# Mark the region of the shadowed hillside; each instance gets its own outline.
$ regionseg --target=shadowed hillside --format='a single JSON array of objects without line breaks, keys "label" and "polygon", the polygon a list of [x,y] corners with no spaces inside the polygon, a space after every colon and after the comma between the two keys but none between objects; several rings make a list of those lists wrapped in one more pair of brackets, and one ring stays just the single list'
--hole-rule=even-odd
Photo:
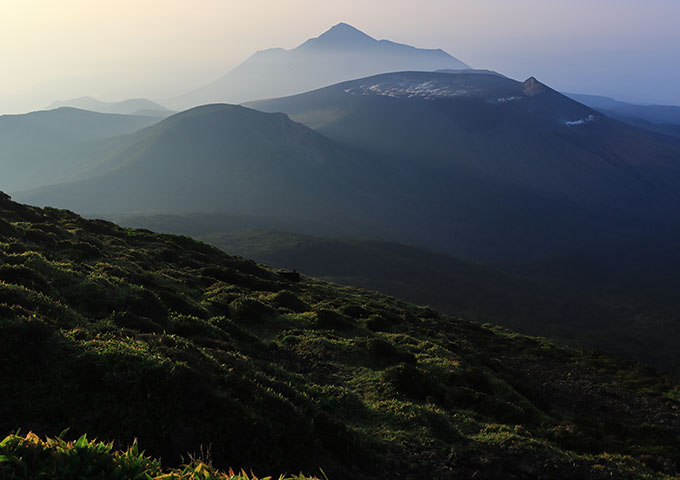
[{"label": "shadowed hillside", "polygon": [[284,114],[266,114],[234,105],[209,105],[182,112],[124,139],[111,151],[79,173],[83,180],[55,185],[21,193],[16,197],[35,204],[54,205],[89,213],[150,212],[222,212],[235,214],[277,216],[321,223],[335,223],[335,229],[387,231],[401,214],[389,199],[399,194],[382,174],[384,170],[378,162],[290,120]]},{"label": "shadowed hillside", "polygon": [[[209,444],[214,466],[252,468],[257,472],[324,471],[331,479],[426,478],[666,478],[678,473],[680,421],[677,381],[644,366],[440,314],[378,294],[303,277],[300,283],[290,282],[276,272],[188,238],[120,228],[110,222],[86,220],[68,211],[19,205],[0,194],[0,391],[4,392],[0,430],[8,434],[19,428],[53,436],[70,427],[67,437],[78,438],[82,432],[124,447],[136,439],[151,455],[161,455],[168,466]],[[20,439],[11,437],[2,443],[2,471]],[[93,449],[84,439],[69,448]]]},{"label": "shadowed hillside", "polygon": [[410,182],[401,189],[414,193],[407,208],[422,214],[410,226],[413,236],[398,239],[462,256],[499,260],[537,257],[565,249],[601,251],[614,243],[677,233],[679,223],[672,213],[677,204],[680,181],[680,143],[672,139],[659,137],[616,121],[562,95],[532,78],[522,83],[495,74],[404,72],[381,75],[347,82],[292,97],[254,102],[249,106],[265,111],[282,112],[335,140],[369,152],[402,168]]}]

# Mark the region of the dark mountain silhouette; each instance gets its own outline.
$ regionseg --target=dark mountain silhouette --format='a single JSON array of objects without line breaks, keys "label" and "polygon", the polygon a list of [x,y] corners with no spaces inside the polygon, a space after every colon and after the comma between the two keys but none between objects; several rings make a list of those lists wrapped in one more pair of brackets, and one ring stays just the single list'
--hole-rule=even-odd
[{"label": "dark mountain silhouette", "polygon": [[118,102],[104,102],[91,97],[80,97],[78,98],[62,101],[56,101],[49,105],[46,109],[52,109],[64,107],[69,107],[98,112],[105,113],[120,114],[145,115],[157,117],[171,115],[171,111],[159,104],[145,98],[130,99]]},{"label": "dark mountain silhouette", "polygon": [[428,71],[446,68],[462,69],[470,67],[443,51],[422,49],[385,40],[377,40],[344,23],[340,23],[318,37],[310,39],[293,50],[271,49],[258,52],[221,78],[189,94],[169,101],[171,105],[182,109],[202,104],[219,102],[236,103],[264,98],[269,98],[298,93],[347,80],[385,72],[407,70],[424,70]]},{"label": "dark mountain silhouette", "polygon": [[159,117],[105,114],[65,107],[53,110],[33,112],[28,114],[0,116],[0,187],[8,191],[25,189],[56,182],[62,178],[67,178],[81,165],[90,161],[108,147],[108,142],[101,142],[107,138],[134,132],[159,121]]},{"label": "dark mountain silhouette", "polygon": [[254,102],[248,105],[264,111],[282,112],[332,138],[375,155],[406,173],[411,182],[402,189],[414,194],[408,209],[420,212],[420,221],[411,224],[406,240],[456,254],[488,259],[513,258],[545,254],[560,248],[605,247],[610,242],[677,228],[678,220],[673,212],[677,204],[680,181],[680,143],[625,125],[562,95],[533,78],[520,82],[496,75],[406,72],[385,74],[347,82],[292,97]]}]

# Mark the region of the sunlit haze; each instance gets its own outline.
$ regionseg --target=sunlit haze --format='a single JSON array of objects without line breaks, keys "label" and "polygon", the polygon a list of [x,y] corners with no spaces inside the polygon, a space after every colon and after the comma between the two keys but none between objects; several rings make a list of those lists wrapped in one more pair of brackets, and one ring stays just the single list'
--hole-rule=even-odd
[{"label": "sunlit haze", "polygon": [[315,37],[340,21],[346,22],[372,36],[426,48],[441,48],[473,67],[493,69],[519,80],[532,75],[555,88],[571,92],[598,94],[641,103],[680,104],[680,31],[676,25],[680,14],[680,2],[673,0],[515,0],[484,0],[480,1],[428,0],[417,2],[401,0],[347,0],[336,2],[314,0],[186,1],[118,0],[3,0],[0,4],[0,57],[3,63],[0,84],[0,114],[42,109],[52,102],[86,95],[109,101],[142,96],[158,101],[190,91],[218,78],[256,51],[273,47],[293,48],[308,38]]}]

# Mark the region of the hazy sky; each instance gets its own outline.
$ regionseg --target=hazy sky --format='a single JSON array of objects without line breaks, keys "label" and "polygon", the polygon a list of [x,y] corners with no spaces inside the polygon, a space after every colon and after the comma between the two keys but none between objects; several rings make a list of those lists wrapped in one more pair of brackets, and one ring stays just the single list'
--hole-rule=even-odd
[{"label": "hazy sky", "polygon": [[680,0],[405,0],[0,0],[0,113],[19,112],[43,108],[52,101],[87,95],[110,101],[133,97],[146,97],[159,100],[190,91],[221,76],[256,50],[274,47],[293,48],[310,37],[314,37],[342,20],[373,36],[429,48],[441,48],[474,67],[493,69],[520,80],[533,75],[557,89],[582,93],[605,94],[625,100],[680,105]]}]

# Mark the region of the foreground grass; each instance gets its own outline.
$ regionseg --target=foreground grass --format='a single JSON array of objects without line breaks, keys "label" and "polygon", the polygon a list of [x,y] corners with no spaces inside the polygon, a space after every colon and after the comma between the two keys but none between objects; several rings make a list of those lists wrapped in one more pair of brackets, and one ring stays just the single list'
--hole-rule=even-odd
[{"label": "foreground grass", "polygon": [[680,410],[678,381],[641,365],[441,314],[373,292],[334,285],[309,278],[293,284],[274,271],[188,238],[121,228],[107,222],[85,220],[71,212],[18,205],[0,196],[0,432],[32,431],[55,438],[65,429],[71,429],[62,439],[77,444],[83,432],[122,452],[137,439],[150,455],[175,468],[206,450],[216,468],[264,472],[303,472],[332,480],[394,478],[668,478],[677,475],[680,458]]},{"label": "foreground grass", "polygon": [[[243,471],[237,474],[232,471],[227,473],[221,472],[200,460],[194,460],[176,469],[162,469],[160,461],[149,457],[139,450],[136,442],[125,451],[114,450],[113,444],[88,440],[85,434],[76,441],[68,442],[59,437],[42,439],[30,431],[26,436],[10,435],[0,442],[0,479],[65,480],[78,479],[82,480],[99,479],[124,480],[269,480],[273,477],[266,477],[259,479],[253,474],[249,475]],[[278,480],[317,480],[301,475],[288,477],[280,476]]]}]

